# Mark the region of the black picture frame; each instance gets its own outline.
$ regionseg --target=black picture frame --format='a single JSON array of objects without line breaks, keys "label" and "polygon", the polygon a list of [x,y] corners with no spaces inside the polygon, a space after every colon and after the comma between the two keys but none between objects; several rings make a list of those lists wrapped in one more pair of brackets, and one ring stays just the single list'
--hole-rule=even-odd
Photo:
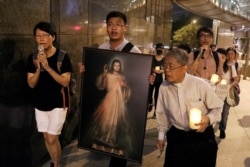
[{"label": "black picture frame", "polygon": [[[131,53],[85,47],[83,49],[83,62],[85,67],[85,71],[82,76],[80,104],[80,118],[78,144],[79,148],[91,151],[118,157],[134,162],[141,163],[142,159],[144,140],[147,117],[147,105],[149,84],[148,79],[151,70],[152,60],[152,55],[145,54]],[[108,75],[103,75],[105,63],[109,66],[109,73],[111,65],[114,60],[119,60],[121,64],[122,74],[117,78],[122,78],[127,82],[117,81],[117,83],[125,83],[126,86],[121,88],[115,86],[117,75],[112,74]],[[107,80],[100,79],[104,76],[109,76],[109,91],[105,90],[98,90],[96,84],[98,76],[100,76],[98,80],[105,84]],[[104,129],[110,129],[107,131]]]}]

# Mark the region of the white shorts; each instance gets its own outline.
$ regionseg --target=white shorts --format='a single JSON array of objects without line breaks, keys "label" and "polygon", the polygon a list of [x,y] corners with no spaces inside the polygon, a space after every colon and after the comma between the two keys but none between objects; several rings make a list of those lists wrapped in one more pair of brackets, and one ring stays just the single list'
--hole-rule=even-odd
[{"label": "white shorts", "polygon": [[42,111],[35,108],[35,115],[37,126],[39,132],[46,132],[53,135],[60,135],[61,133],[62,128],[66,118],[67,112],[67,108],[54,108],[53,110],[49,111]]}]

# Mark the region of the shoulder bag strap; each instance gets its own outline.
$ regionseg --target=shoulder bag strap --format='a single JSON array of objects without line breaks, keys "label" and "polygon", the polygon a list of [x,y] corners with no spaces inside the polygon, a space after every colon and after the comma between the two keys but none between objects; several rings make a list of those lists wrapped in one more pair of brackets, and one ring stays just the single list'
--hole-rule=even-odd
[{"label": "shoulder bag strap", "polygon": [[130,52],[130,51],[133,47],[134,45],[130,42],[128,42],[123,48],[121,51],[124,52]]}]

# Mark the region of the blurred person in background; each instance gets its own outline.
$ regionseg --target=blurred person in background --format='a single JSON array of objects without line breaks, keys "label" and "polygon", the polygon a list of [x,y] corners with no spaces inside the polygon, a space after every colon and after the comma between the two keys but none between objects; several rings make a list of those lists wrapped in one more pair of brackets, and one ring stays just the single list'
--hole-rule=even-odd
[{"label": "blurred person in background", "polygon": [[[157,101],[158,96],[159,88],[163,80],[163,67],[164,49],[164,45],[161,43],[157,43],[156,46],[156,53],[153,58],[152,63],[152,68],[151,66],[152,74],[156,76],[155,77],[154,83],[149,85],[148,105],[148,112],[151,112],[152,108],[156,109]],[[155,111],[154,109],[153,117],[154,119],[155,117]]]},{"label": "blurred person in background", "polygon": [[226,60],[226,49],[222,48],[219,48],[215,51],[218,52],[221,56],[222,63],[223,65]]},{"label": "blurred person in background", "polygon": [[[223,75],[223,79],[226,79],[228,84],[229,88],[234,86],[239,83],[240,76],[238,74],[239,68],[238,64],[235,60],[236,55],[237,53],[235,49],[231,47],[226,49],[226,60],[223,66],[223,70],[224,74]],[[220,135],[218,136],[222,139],[224,139],[226,136],[225,129],[226,131],[228,117],[230,108],[230,106],[227,102],[227,97],[224,101],[221,120],[219,124]],[[229,89],[228,90],[229,92]]]},{"label": "blurred person in background", "polygon": [[213,32],[211,28],[207,27],[201,27],[197,32],[197,39],[198,37],[200,47],[199,50],[191,52],[189,55],[189,60],[188,64],[189,64],[188,72],[193,75],[203,78],[206,80],[210,80],[211,78],[212,74],[216,74],[220,76],[221,79],[223,72],[223,63],[222,56],[216,52],[212,51],[211,47],[210,47],[213,41]]},{"label": "blurred person in background", "polygon": [[21,53],[17,47],[15,41],[10,39],[5,39],[0,42],[0,167],[15,167],[19,166],[32,167],[32,155],[30,143],[32,133],[34,121],[34,110],[31,104],[30,95],[30,90],[27,83],[26,66],[26,59]]}]

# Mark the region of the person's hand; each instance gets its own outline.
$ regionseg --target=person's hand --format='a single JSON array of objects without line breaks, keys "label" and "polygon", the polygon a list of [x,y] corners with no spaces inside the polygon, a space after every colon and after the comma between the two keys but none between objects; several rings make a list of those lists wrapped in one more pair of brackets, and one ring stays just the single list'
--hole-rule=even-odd
[{"label": "person's hand", "polygon": [[158,70],[154,69],[154,71],[153,69],[154,73],[161,74],[165,71],[160,69]]},{"label": "person's hand", "polygon": [[202,115],[202,118],[200,123],[194,125],[199,126],[200,126],[198,130],[197,128],[197,132],[201,132],[201,133],[205,131],[206,129],[210,124],[210,120],[208,116],[206,115]]},{"label": "person's hand", "polygon": [[200,48],[200,52],[204,51],[203,50],[207,51],[210,50],[210,45],[202,45]]},{"label": "person's hand", "polygon": [[106,73],[108,72],[108,65],[106,63],[103,68],[103,72]]},{"label": "person's hand", "polygon": [[45,53],[41,53],[43,54],[38,54],[37,57],[38,64],[38,68],[42,69],[42,68],[46,70],[48,70],[50,68],[47,60],[47,55],[46,57]]},{"label": "person's hand", "polygon": [[148,80],[149,84],[153,85],[155,80],[156,74],[154,73],[150,75],[149,74]]},{"label": "person's hand", "polygon": [[157,140],[157,141],[156,145],[159,150],[162,151],[163,151],[163,150],[165,146],[165,141],[163,140]]},{"label": "person's hand", "polygon": [[85,71],[85,65],[84,67],[83,63],[78,63],[79,74],[80,73],[81,73]]}]

